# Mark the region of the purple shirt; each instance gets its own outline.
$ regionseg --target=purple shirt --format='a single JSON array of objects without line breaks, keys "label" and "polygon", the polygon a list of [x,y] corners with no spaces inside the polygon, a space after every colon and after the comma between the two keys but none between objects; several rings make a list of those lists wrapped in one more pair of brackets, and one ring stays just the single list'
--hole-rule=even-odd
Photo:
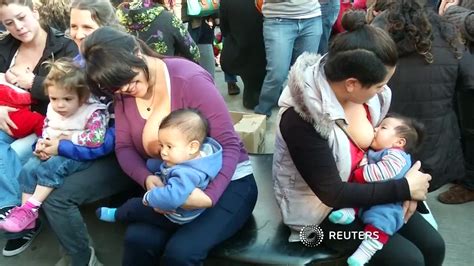
[{"label": "purple shirt", "polygon": [[[223,148],[223,160],[222,167],[218,175],[208,186],[204,191],[211,199],[214,206],[230,182],[235,171],[237,164],[249,159],[242,142],[235,131],[225,102],[216,87],[210,74],[193,62],[178,58],[167,58],[163,60],[168,69],[170,79],[171,103],[171,110],[186,108],[196,108],[208,119],[210,126],[210,136],[219,142]],[[115,149],[118,160],[124,172],[144,188],[146,177],[153,174],[146,168],[146,161],[150,157],[146,154],[142,141],[142,134],[146,121],[140,115],[134,97],[124,95],[120,95],[115,99],[116,145]]]}]

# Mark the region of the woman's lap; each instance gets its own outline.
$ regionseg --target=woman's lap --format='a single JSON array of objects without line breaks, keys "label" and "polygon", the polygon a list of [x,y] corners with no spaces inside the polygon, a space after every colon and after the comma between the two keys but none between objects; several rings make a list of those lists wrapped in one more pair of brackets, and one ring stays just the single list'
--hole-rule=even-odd
[{"label": "woman's lap", "polygon": [[[394,235],[389,240],[383,248],[374,255],[370,262],[370,265],[441,265],[444,259],[445,249],[444,241],[441,236],[419,213],[415,213],[403,227]],[[323,230],[325,234],[324,245],[348,255],[352,254],[360,244],[361,240],[353,238],[340,240],[328,239],[329,235],[333,232],[344,231],[362,231],[364,227],[363,223],[358,219],[350,225],[334,225],[326,219],[320,226]]]},{"label": "woman's lap", "polygon": [[[132,237],[134,241],[138,241],[135,236],[132,236],[131,231],[136,231],[138,226],[142,230],[160,232],[161,237],[167,237],[166,241],[153,241],[153,243],[146,239],[142,239],[141,247],[149,250],[153,250],[155,256],[163,255],[163,259],[166,265],[200,264],[207,256],[209,251],[218,244],[235,234],[245,223],[250,216],[255,205],[257,196],[257,191],[255,181],[252,175],[241,179],[231,182],[219,201],[214,207],[207,210],[193,221],[180,227],[174,234],[171,234],[151,225],[137,224],[133,224],[128,227],[125,241],[124,260],[124,266],[131,262],[125,260],[135,257],[132,253],[141,251],[126,249],[136,243],[130,243],[132,239],[127,238],[127,236]],[[156,246],[145,248],[144,246],[145,242]]]}]

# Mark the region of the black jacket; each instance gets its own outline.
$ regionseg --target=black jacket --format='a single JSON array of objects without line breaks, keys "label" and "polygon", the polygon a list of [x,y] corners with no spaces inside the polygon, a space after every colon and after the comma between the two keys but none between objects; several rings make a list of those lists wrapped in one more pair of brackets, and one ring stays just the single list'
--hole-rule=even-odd
[{"label": "black jacket", "polygon": [[423,123],[426,129],[424,142],[416,159],[421,160],[423,169],[432,175],[432,179],[429,190],[432,191],[451,181],[464,178],[465,171],[461,141],[461,137],[455,103],[456,93],[460,91],[474,91],[474,57],[467,50],[459,61],[455,56],[450,45],[441,37],[439,29],[433,23],[433,38],[431,52],[435,61],[430,64],[426,63],[423,56],[415,52],[400,56],[396,71],[388,84],[392,90],[393,96],[390,110],[407,116],[415,118]]},{"label": "black jacket", "polygon": [[219,14],[221,19],[220,24],[221,31],[224,38],[221,59],[222,68],[225,72],[239,75],[248,69],[262,68],[265,69],[266,63],[264,42],[263,39],[263,16],[256,10],[254,0],[222,0],[220,4]]},{"label": "black jacket", "polygon": [[[33,71],[35,75],[31,91],[32,97],[38,102],[32,106],[32,110],[45,114],[49,99],[44,93],[43,82],[48,72],[46,66],[42,63],[49,59],[57,59],[63,57],[75,57],[78,53],[78,49],[76,44],[71,40],[65,37],[63,33],[51,28],[47,29],[48,34],[45,48],[42,56]],[[5,73],[8,69],[15,53],[21,44],[22,43],[10,35],[8,35],[0,40],[0,73]]]}]

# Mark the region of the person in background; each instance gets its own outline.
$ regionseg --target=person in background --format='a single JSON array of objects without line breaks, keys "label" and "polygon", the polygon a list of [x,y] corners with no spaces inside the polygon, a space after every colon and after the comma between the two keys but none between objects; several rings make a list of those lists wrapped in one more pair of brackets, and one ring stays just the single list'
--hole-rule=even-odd
[{"label": "person in background", "polygon": [[263,32],[266,54],[266,75],[261,90],[258,104],[254,109],[255,113],[266,115],[268,118],[272,113],[272,108],[276,106],[291,66],[300,55],[304,52],[317,53],[322,33],[322,26],[321,9],[318,0],[290,0],[286,1],[272,0],[267,0],[263,2],[262,12],[264,17],[263,28]]},{"label": "person in background", "polygon": [[[244,0],[240,1],[228,0],[223,0],[220,4],[219,12],[220,18],[220,28],[223,36],[224,36],[222,53],[220,59],[222,69],[227,73],[233,73],[239,75],[244,85],[242,101],[244,107],[253,110],[258,103],[261,89],[266,72],[265,68],[266,64],[265,53],[265,49],[263,39],[263,15],[256,10],[254,0]],[[243,17],[247,18],[244,20],[240,19]]]},{"label": "person in background", "polygon": [[[8,32],[0,40],[0,73],[3,73],[6,81],[31,93],[34,102],[30,109],[44,115],[49,99],[44,93],[43,82],[48,71],[43,62],[52,59],[75,56],[78,52],[77,46],[70,40],[66,38],[62,32],[49,27],[42,27],[39,21],[39,12],[34,9],[32,0],[0,0],[0,20]],[[18,128],[9,117],[9,113],[17,109],[2,105],[0,105],[0,134],[2,135],[0,143],[0,164],[9,167],[0,167],[0,220],[5,218],[12,208],[21,204],[21,195],[18,177],[23,164],[32,156],[32,146],[37,138],[36,134],[31,134],[25,137],[18,139],[13,138],[10,128]],[[2,252],[3,256],[14,256],[24,251],[32,242],[42,227],[40,221],[35,227],[16,234],[5,234],[6,242]]]},{"label": "person in background", "polygon": [[447,183],[462,178],[466,177],[459,124],[454,103],[456,91],[474,89],[474,57],[465,48],[455,25],[438,15],[430,6],[426,6],[424,0],[392,0],[385,11],[374,19],[373,24],[387,31],[396,43],[400,58],[396,72],[388,84],[393,90],[393,101],[389,111],[412,117],[425,125],[426,138],[415,158],[423,162],[423,170],[431,175],[430,192],[435,190]]},{"label": "person in background", "polygon": [[40,16],[40,22],[43,27],[51,27],[56,29],[62,32],[66,32],[69,27],[70,15],[70,0],[33,0],[34,7],[38,12]]},{"label": "person in background", "polygon": [[136,36],[142,40],[159,54],[172,56],[177,55],[184,57],[195,62],[199,62],[200,55],[198,47],[179,18],[159,4],[156,4],[152,1],[132,0],[134,1],[121,3],[117,8],[117,17],[128,33]]},{"label": "person in background", "polygon": [[340,5],[340,0],[318,0],[321,6],[322,20],[322,33],[318,51],[319,54],[324,54],[327,52],[329,45],[329,40],[331,36],[333,26],[337,19],[339,13]]},{"label": "person in background", "polygon": [[[448,189],[449,190],[438,195],[438,200],[443,203],[448,204],[459,204],[474,201],[474,126],[472,123],[474,116],[473,104],[474,100],[474,89],[466,87],[457,90],[457,94],[456,101],[460,124],[466,172],[466,177],[462,179],[456,184]],[[474,53],[474,0],[447,1],[443,0],[439,9],[439,13],[452,22],[459,28],[471,54]]]}]

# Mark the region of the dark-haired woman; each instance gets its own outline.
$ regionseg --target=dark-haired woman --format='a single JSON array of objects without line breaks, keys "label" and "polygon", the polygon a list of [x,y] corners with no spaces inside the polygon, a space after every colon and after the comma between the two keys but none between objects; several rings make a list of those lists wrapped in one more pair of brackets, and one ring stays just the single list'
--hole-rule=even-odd
[{"label": "dark-haired woman", "polygon": [[474,90],[474,57],[465,49],[455,25],[442,18],[430,7],[425,7],[421,0],[397,0],[389,4],[388,9],[374,20],[375,24],[387,30],[395,42],[400,56],[396,72],[388,84],[393,90],[393,100],[390,110],[402,114],[412,116],[425,125],[426,129],[426,138],[415,158],[423,162],[423,169],[432,176],[430,192],[451,181],[466,177],[463,156],[460,139],[460,131],[454,105],[454,101],[456,90]]},{"label": "dark-haired woman", "polygon": [[211,137],[215,138],[223,147],[223,166],[216,178],[211,182],[205,191],[195,189],[183,207],[188,209],[207,208],[198,218],[174,230],[166,230],[147,223],[130,223],[126,232],[122,265],[158,265],[161,257],[165,265],[201,265],[209,250],[238,231],[250,216],[256,201],[257,191],[252,169],[247,153],[233,127],[226,105],[215,86],[210,74],[193,62],[178,58],[160,58],[142,42],[138,42],[135,37],[108,27],[103,27],[91,34],[83,43],[81,51],[85,61],[85,69],[92,89],[100,93],[108,93],[115,96],[116,142],[115,152],[122,168],[129,176],[146,190],[163,185],[159,177],[153,174],[146,166],[146,159],[159,156],[160,148],[157,137],[158,128],[162,119],[173,110],[184,108],[197,108],[209,120]]},{"label": "dark-haired woman", "polygon": [[[276,134],[273,171],[275,194],[281,209],[284,223],[291,228],[290,242],[309,241],[303,237],[310,229],[309,225],[319,225],[324,232],[344,232],[363,231],[363,226],[359,219],[349,225],[334,225],[328,221],[327,216],[332,208],[357,207],[366,207],[384,203],[405,202],[405,224],[399,232],[392,236],[385,247],[373,257],[370,263],[376,265],[441,265],[444,257],[444,243],[441,237],[418,213],[414,213],[416,200],[425,200],[430,176],[418,171],[420,164],[416,163],[403,179],[381,183],[361,184],[347,183],[350,174],[360,161],[364,152],[372,142],[374,128],[383,118],[388,110],[392,94],[386,84],[394,72],[398,57],[396,47],[390,36],[383,31],[365,24],[365,13],[361,11],[351,11],[344,16],[343,25],[348,31],[337,36],[330,45],[328,54],[323,57],[306,53],[299,57],[292,69],[288,78],[288,84],[279,100],[280,109],[278,118],[279,124]],[[323,239],[325,245],[347,254],[354,251],[362,239],[357,237],[349,239]]]}]

